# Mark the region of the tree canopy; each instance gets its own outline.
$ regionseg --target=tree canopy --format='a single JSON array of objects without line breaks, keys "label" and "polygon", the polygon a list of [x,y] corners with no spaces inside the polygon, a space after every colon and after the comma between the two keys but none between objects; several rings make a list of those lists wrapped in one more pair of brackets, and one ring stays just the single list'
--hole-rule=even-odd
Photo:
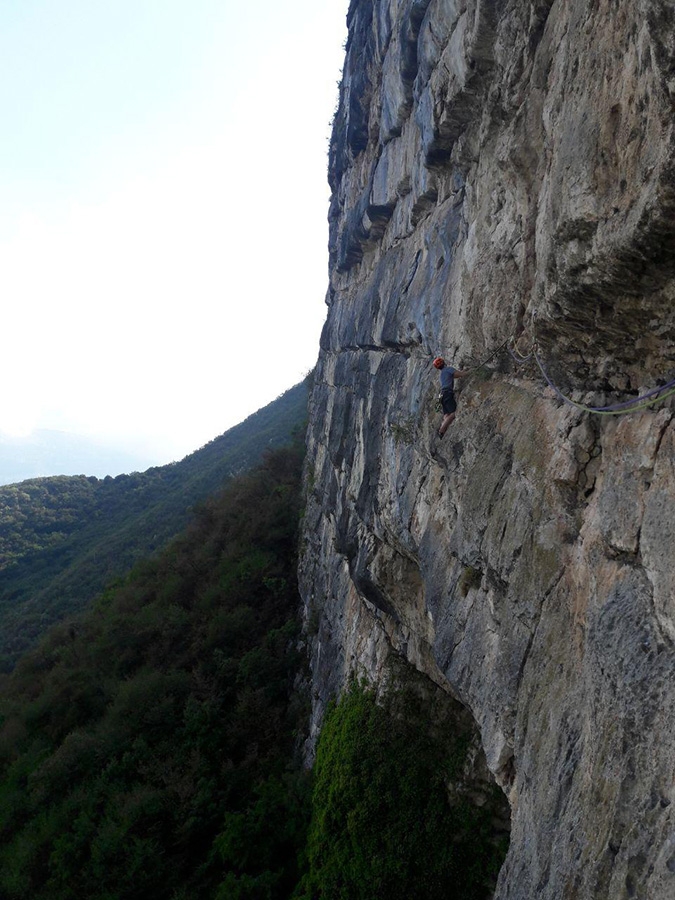
[{"label": "tree canopy", "polygon": [[303,697],[294,687],[302,672],[296,577],[301,457],[298,447],[272,452],[258,469],[236,479],[222,494],[203,503],[188,531],[155,559],[140,563],[124,583],[107,591],[90,612],[55,630],[5,678],[2,687],[0,743],[0,895],[10,898],[111,900],[115,898],[288,897],[296,881],[307,816],[307,779],[294,750],[305,710]]}]

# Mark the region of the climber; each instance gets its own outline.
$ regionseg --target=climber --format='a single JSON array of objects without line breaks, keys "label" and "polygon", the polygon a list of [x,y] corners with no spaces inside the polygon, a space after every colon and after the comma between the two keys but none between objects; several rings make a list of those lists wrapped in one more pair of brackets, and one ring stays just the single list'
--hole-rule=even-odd
[{"label": "climber", "polygon": [[433,362],[434,367],[439,370],[441,385],[441,403],[444,416],[440,426],[437,432],[438,437],[442,438],[449,427],[455,419],[456,409],[456,401],[454,393],[454,378],[460,378],[469,374],[468,370],[455,369],[451,366],[447,365],[442,357],[436,357]]}]

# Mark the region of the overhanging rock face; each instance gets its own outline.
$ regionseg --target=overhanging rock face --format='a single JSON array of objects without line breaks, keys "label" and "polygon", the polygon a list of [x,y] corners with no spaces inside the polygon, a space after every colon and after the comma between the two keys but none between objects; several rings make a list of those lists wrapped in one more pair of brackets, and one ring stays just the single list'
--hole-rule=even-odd
[{"label": "overhanging rock face", "polygon": [[511,802],[511,847],[497,886],[496,898],[642,898],[669,900],[675,896],[675,430],[672,400],[628,415],[594,416],[560,402],[532,365],[518,366],[503,352],[462,382],[457,419],[441,442],[436,436],[437,374],[429,362],[439,351],[459,366],[480,361],[511,337],[525,356],[536,338],[549,375],[566,393],[597,406],[638,394],[672,377],[675,363],[675,17],[669,0],[455,0],[352,0],[341,97],[330,150],[331,210],[329,309],[311,404],[308,483],[301,584],[313,638],[314,722],[351,672],[382,680],[390,653],[400,654],[469,708],[479,728],[488,764]]}]

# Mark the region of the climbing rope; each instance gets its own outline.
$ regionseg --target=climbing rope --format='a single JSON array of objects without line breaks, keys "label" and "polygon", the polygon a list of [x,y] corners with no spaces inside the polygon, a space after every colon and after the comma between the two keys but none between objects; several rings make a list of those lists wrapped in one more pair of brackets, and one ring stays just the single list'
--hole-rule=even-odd
[{"label": "climbing rope", "polygon": [[[509,338],[500,345],[484,360],[473,365],[463,366],[462,368],[467,371],[472,371],[476,369],[479,369],[484,366],[495,357],[498,353],[504,349],[511,339]],[[438,353],[439,356],[443,357],[444,353]],[[452,353],[447,355],[453,355]]]},{"label": "climbing rope", "polygon": [[466,369],[469,371],[482,368],[484,366],[500,352],[508,345],[510,339],[507,339],[489,356],[486,359],[479,363],[471,366],[467,366]]},{"label": "climbing rope", "polygon": [[637,397],[632,398],[626,401],[605,406],[590,406],[574,400],[563,393],[550,377],[541,359],[533,323],[533,331],[534,337],[528,354],[523,356],[516,348],[515,335],[509,338],[500,345],[483,361],[475,365],[465,367],[469,371],[478,369],[485,365],[505,348],[517,365],[523,365],[534,359],[546,382],[560,400],[575,408],[588,413],[598,415],[609,415],[614,416],[627,414],[649,408],[653,408],[654,404],[664,401],[675,394],[675,379],[670,380],[666,384],[652,389]]},{"label": "climbing rope", "polygon": [[532,350],[527,356],[522,356],[517,353],[516,350],[514,338],[512,336],[507,343],[507,350],[510,355],[518,365],[522,365],[533,359],[533,354]]},{"label": "climbing rope", "polygon": [[624,402],[601,407],[591,407],[573,400],[562,393],[558,387],[553,382],[547,372],[535,348],[533,348],[533,355],[542,374],[547,383],[554,391],[559,398],[569,405],[586,412],[598,415],[619,415],[626,414],[650,407],[655,403],[662,401],[675,394],[675,379],[660,387],[651,390],[642,395]]},{"label": "climbing rope", "polygon": [[531,354],[534,358],[546,382],[553,390],[558,398],[569,405],[588,413],[598,415],[609,415],[613,416],[627,414],[651,407],[655,403],[663,401],[675,393],[675,379],[659,387],[653,389],[641,395],[622,402],[605,406],[590,406],[573,400],[564,394],[552,380],[543,364],[538,352],[539,348],[536,332],[536,311],[532,319],[532,328],[533,340],[531,348]]}]

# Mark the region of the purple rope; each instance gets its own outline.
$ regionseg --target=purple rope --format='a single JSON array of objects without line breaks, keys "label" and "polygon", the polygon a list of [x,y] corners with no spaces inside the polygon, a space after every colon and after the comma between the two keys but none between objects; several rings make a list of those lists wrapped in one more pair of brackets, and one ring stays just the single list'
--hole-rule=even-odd
[{"label": "purple rope", "polygon": [[[598,412],[611,411],[623,409],[631,406],[637,403],[648,399],[653,396],[657,395],[670,388],[675,386],[675,378],[664,385],[653,389],[640,396],[636,397],[624,402],[601,407],[586,407],[590,410]],[[546,381],[559,397],[566,402],[570,402],[560,391],[557,387],[551,380],[537,354],[533,350],[533,354]],[[574,403],[571,405],[580,405]]]},{"label": "purple rope", "polygon": [[531,359],[534,353],[531,353],[525,357],[519,357],[512,351],[510,347],[507,347],[508,352],[517,364],[523,364]]},{"label": "purple rope", "polygon": [[640,396],[624,402],[604,407],[599,407],[598,410],[615,410],[628,407],[636,403],[657,395],[670,388],[675,386],[675,379],[674,379],[664,385],[653,389]]}]

